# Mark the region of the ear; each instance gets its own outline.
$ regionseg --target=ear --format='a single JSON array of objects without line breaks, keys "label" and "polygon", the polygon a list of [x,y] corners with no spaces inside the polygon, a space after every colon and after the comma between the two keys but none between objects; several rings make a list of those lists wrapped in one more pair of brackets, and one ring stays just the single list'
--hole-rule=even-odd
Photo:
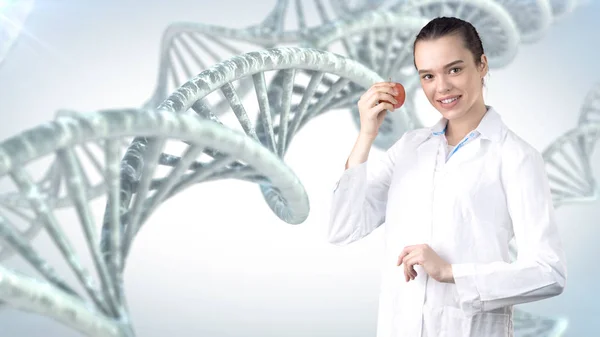
[{"label": "ear", "polygon": [[488,71],[488,60],[486,55],[484,54],[482,54],[480,61],[479,67],[479,71],[481,75],[482,78],[486,76]]}]

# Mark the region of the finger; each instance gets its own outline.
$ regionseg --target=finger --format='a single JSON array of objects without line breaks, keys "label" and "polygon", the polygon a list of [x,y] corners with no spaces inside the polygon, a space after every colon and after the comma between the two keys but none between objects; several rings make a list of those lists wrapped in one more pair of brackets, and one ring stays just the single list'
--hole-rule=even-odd
[{"label": "finger", "polygon": [[409,274],[413,280],[415,279],[418,274],[417,273],[413,265],[409,270]]},{"label": "finger", "polygon": [[369,117],[370,116],[374,116],[372,117],[379,118],[379,114],[383,111],[387,110],[388,111],[393,111],[393,105],[390,103],[385,102],[381,102],[368,110]]},{"label": "finger", "polygon": [[400,265],[403,263],[405,263],[405,261],[408,255],[412,252],[413,248],[409,246],[405,246],[407,247],[404,247],[398,259],[398,265]]},{"label": "finger", "polygon": [[413,246],[412,248],[411,246],[412,251],[406,256],[404,257],[404,261],[405,271],[409,276],[411,279],[415,279],[418,274],[414,268],[415,263],[416,264],[418,265],[421,259],[419,258],[419,254],[417,249],[416,247],[418,246]]},{"label": "finger", "polygon": [[367,104],[371,106],[375,105],[376,103],[384,101],[392,103],[397,104],[397,101],[392,94],[385,92],[375,92],[370,96],[366,99],[364,104]]},{"label": "finger", "polygon": [[410,269],[414,270],[414,265],[421,265],[421,261],[422,262],[419,256],[410,256],[406,258],[405,259],[404,264],[410,271]]},{"label": "finger", "polygon": [[[403,268],[403,269],[407,283],[410,278],[410,272],[408,267],[406,263],[404,263]],[[403,257],[405,261],[406,259],[406,254],[410,254],[407,252],[406,253]],[[404,250],[403,251],[404,253]]]},{"label": "finger", "polygon": [[407,252],[403,250],[399,256],[398,257],[397,265],[399,266],[402,265],[404,259],[408,253],[409,252]]},{"label": "finger", "polygon": [[407,269],[409,274],[412,279],[416,278],[417,274],[416,270],[414,268],[415,265],[422,265],[419,262],[414,260],[414,257],[411,261],[407,261]]},{"label": "finger", "polygon": [[387,103],[380,103],[376,105],[376,106],[369,109],[365,112],[364,117],[365,117],[369,120],[371,120],[375,121],[379,123],[382,118],[384,118],[386,113],[390,111],[393,111],[393,107],[391,104]]},{"label": "finger", "polygon": [[400,256],[399,254],[398,265],[400,265],[401,264],[403,259],[407,259],[405,258],[416,249],[419,248],[419,245],[408,245],[410,246],[405,246],[401,252]]},{"label": "finger", "polygon": [[409,280],[413,280],[416,278],[417,274],[413,267],[409,267],[409,266],[405,264],[404,271],[404,272],[406,276]]},{"label": "finger", "polygon": [[403,259],[407,258],[405,257],[411,252],[405,247],[401,252],[398,258],[398,264],[396,265],[400,266],[403,262]]}]

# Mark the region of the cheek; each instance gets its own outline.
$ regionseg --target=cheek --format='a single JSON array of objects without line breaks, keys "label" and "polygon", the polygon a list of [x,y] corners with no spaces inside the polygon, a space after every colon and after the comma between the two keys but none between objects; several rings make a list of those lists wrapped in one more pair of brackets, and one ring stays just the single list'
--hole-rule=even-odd
[{"label": "cheek", "polygon": [[461,78],[460,78],[456,84],[459,88],[466,93],[469,97],[471,99],[478,96],[478,93],[481,89],[481,85],[480,80],[478,83],[478,79],[474,77],[470,76],[465,76]]},{"label": "cheek", "polygon": [[433,102],[435,95],[435,86],[430,83],[424,83],[422,82],[421,84],[423,92],[427,98],[429,100],[427,101]]}]

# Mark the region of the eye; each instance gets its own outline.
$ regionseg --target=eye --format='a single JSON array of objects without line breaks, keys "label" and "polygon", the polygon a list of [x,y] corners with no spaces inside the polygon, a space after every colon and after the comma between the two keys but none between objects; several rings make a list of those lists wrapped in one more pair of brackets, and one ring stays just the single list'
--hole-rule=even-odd
[{"label": "eye", "polygon": [[457,73],[461,71],[463,69],[456,67],[454,69],[453,67],[450,71],[450,73]]},{"label": "eye", "polygon": [[426,80],[431,78],[431,75],[430,74],[426,74],[422,76],[423,77],[421,78]]}]

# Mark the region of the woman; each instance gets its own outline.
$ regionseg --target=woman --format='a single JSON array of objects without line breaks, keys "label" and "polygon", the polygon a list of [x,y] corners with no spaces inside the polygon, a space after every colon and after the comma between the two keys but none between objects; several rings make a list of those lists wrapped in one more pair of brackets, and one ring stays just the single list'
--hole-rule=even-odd
[{"label": "woman", "polygon": [[[369,152],[387,111],[393,111],[394,96],[393,83],[375,83],[358,101],[361,123],[360,133],[333,195],[328,239],[333,244],[344,245],[363,238],[385,222],[385,257],[379,303],[377,337],[457,336],[464,337],[496,337],[513,335],[512,308],[516,304],[540,300],[561,294],[565,286],[566,276],[565,257],[558,234],[549,185],[543,159],[539,152],[506,127],[496,110],[484,103],[483,86],[488,64],[478,33],[471,24],[458,18],[435,18],[421,29],[414,42],[414,59],[424,93],[443,117],[433,127],[416,129],[406,133],[377,161],[367,166]],[[518,258],[512,262],[509,257],[509,242],[514,237],[518,246]]]}]

